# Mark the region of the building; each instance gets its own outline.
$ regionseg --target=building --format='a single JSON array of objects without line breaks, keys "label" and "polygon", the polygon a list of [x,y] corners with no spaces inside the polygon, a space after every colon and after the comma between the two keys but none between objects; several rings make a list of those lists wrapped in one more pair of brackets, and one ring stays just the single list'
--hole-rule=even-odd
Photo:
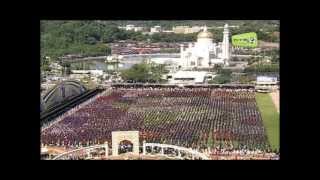
[{"label": "building", "polygon": [[161,32],[166,33],[174,33],[174,31],[170,30],[164,30]]},{"label": "building", "polygon": [[270,92],[276,90],[278,87],[278,82],[277,77],[263,76],[258,76],[256,80],[256,85],[255,87],[256,91],[261,92]]},{"label": "building", "polygon": [[210,73],[205,71],[176,71],[178,72],[168,74],[167,77],[169,85],[170,84],[201,84],[205,83],[207,79],[212,79],[213,77],[214,76]]},{"label": "building", "polygon": [[191,68],[195,67],[200,68],[207,68],[212,67],[216,64],[229,65],[228,61],[230,58],[230,54],[229,33],[228,26],[226,23],[223,33],[223,42],[215,43],[213,41],[213,37],[212,33],[208,32],[206,26],[205,26],[203,31],[198,34],[197,38],[197,42],[188,44],[190,45],[186,48],[181,44],[180,51],[180,57],[179,66],[186,68]]},{"label": "building", "polygon": [[103,76],[103,70],[71,70],[72,74],[70,74],[70,78],[73,79],[79,80],[85,78],[90,78],[88,77],[94,78],[92,77],[96,78],[100,76]]},{"label": "building", "polygon": [[53,69],[60,70],[62,70],[63,67],[59,64],[55,62],[54,63],[50,63],[49,67]]},{"label": "building", "polygon": [[45,159],[44,160],[50,159],[49,152],[47,147],[41,147],[41,159]]},{"label": "building", "polygon": [[103,74],[103,70],[90,70],[90,73],[91,75],[96,77],[104,75]]},{"label": "building", "polygon": [[59,64],[55,62],[54,63],[50,63],[49,66],[51,68],[50,73],[53,74],[57,75],[62,73],[62,71],[63,67]]},{"label": "building", "polygon": [[150,33],[158,33],[162,32],[162,30],[161,26],[155,26],[150,28]]},{"label": "building", "polygon": [[189,28],[189,26],[175,26],[177,27],[173,27],[172,30],[174,33],[179,34],[184,34],[185,33],[185,29]]},{"label": "building", "polygon": [[135,27],[134,30],[136,32],[143,31],[144,29],[144,27]]},{"label": "building", "polygon": [[126,29],[127,31],[132,30],[134,30],[134,27],[136,26],[132,25],[126,25]]},{"label": "building", "polygon": [[192,27],[187,29],[186,33],[185,31],[186,34],[191,33],[197,33],[202,30],[202,27],[198,26],[194,26]]},{"label": "building", "polygon": [[[213,27],[211,28],[218,29],[223,29],[225,27],[223,26],[219,26],[217,27]],[[241,27],[239,26],[229,26],[229,28],[235,28],[236,29]]]},{"label": "building", "polygon": [[129,24],[131,25],[121,26],[117,27],[120,29],[122,29],[128,31],[135,31],[136,32],[145,30],[144,29],[144,27],[140,27],[133,25]]},{"label": "building", "polygon": [[90,74],[90,71],[88,70],[71,70],[71,73],[74,74]]},{"label": "building", "polygon": [[89,73],[74,72],[71,72],[73,73],[69,75],[70,79],[72,79],[76,80],[81,81],[81,79],[89,78]]},{"label": "building", "polygon": [[175,26],[177,27],[173,27],[172,30],[174,33],[179,34],[183,34],[196,33],[202,30],[203,28],[204,27],[196,26],[191,27],[187,26]]},{"label": "building", "polygon": [[[209,68],[213,67],[218,64],[225,66],[229,66],[229,61],[231,52],[230,50],[228,25],[226,23],[223,33],[223,42],[217,43],[213,42],[213,37],[212,33],[208,32],[206,25],[203,30],[203,31],[198,34],[197,38],[197,42],[193,43],[189,43],[188,47],[186,49],[182,43],[180,46],[180,58],[170,58],[169,60],[178,66],[183,70],[189,70],[195,68]],[[154,61],[157,63],[157,61],[161,63],[163,61],[158,58]]]}]

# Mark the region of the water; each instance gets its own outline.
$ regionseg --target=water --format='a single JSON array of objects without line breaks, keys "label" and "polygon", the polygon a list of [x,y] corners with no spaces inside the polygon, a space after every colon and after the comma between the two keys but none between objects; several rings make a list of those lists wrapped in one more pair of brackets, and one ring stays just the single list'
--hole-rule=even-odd
[{"label": "water", "polygon": [[155,54],[151,55],[133,55],[123,56],[123,58],[120,63],[116,64],[117,63],[111,64],[107,64],[104,59],[91,60],[89,61],[75,62],[71,64],[71,69],[75,70],[75,69],[96,70],[101,70],[105,71],[117,69],[118,67],[118,70],[123,70],[128,69],[134,65],[135,64],[143,63],[141,62],[144,60],[146,60],[152,58],[166,57],[173,58],[179,57],[179,54]]},{"label": "water", "polygon": [[121,70],[127,69],[131,67],[134,63],[123,63],[115,64],[117,63],[112,64],[108,64],[104,61],[106,60],[91,60],[89,61],[73,63],[71,65],[71,69],[76,69],[78,68],[88,70],[101,70],[105,71],[112,70],[116,69],[118,65],[118,69]]}]

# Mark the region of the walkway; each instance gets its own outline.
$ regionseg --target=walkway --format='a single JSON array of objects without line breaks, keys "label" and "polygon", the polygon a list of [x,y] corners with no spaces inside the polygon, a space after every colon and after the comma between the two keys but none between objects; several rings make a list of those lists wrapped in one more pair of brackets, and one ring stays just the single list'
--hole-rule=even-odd
[{"label": "walkway", "polygon": [[270,94],[270,95],[274,104],[276,108],[278,113],[280,112],[279,109],[279,105],[280,101],[279,96],[279,90],[276,91],[271,93]]}]

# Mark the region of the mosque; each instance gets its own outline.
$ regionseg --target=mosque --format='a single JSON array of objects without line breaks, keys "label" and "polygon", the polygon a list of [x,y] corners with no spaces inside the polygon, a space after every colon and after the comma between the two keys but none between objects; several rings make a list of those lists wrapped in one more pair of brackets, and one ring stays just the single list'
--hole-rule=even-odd
[{"label": "mosque", "polygon": [[228,61],[230,57],[229,33],[228,25],[229,24],[225,24],[223,34],[223,42],[215,43],[213,41],[213,37],[212,33],[208,32],[206,25],[203,31],[198,34],[197,38],[197,42],[193,43],[189,43],[189,47],[185,48],[181,44],[180,51],[180,59],[178,64],[183,68],[189,69],[194,67],[201,68],[207,68],[212,67],[216,64],[221,64],[227,66],[229,65]]},{"label": "mosque", "polygon": [[223,42],[219,42],[217,43],[213,42],[213,38],[214,38],[212,33],[208,31],[206,26],[204,26],[203,31],[199,33],[197,37],[197,41],[193,43],[189,43],[188,47],[184,47],[183,43],[180,46],[180,58],[152,58],[151,61],[162,64],[162,63],[169,64],[179,67],[179,69],[184,70],[189,70],[195,68],[209,68],[213,67],[218,64],[225,66],[229,66],[230,52],[229,35],[229,31],[228,24],[225,24],[223,34]]},{"label": "mosque", "polygon": [[194,68],[201,69],[205,70],[213,67],[216,65],[229,66],[230,55],[229,32],[228,24],[224,24],[223,41],[217,43],[213,41],[213,37],[212,33],[208,32],[206,25],[203,29],[203,31],[198,34],[196,43],[190,43],[186,49],[182,44],[180,47],[180,57],[174,58],[152,58],[151,61],[161,64],[167,64],[170,71],[170,73],[166,75],[166,78],[170,84],[200,84],[205,83],[206,79],[211,79],[216,76],[206,71],[195,71]]}]

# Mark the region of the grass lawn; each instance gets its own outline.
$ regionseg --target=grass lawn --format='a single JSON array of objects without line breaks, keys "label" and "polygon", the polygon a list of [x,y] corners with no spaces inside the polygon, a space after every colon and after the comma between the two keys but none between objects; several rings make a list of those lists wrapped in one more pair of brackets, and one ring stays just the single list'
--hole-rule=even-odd
[{"label": "grass lawn", "polygon": [[271,98],[269,94],[265,93],[256,93],[256,100],[260,111],[262,116],[263,122],[266,128],[268,138],[272,149],[279,149],[280,135],[280,127],[279,116],[280,116],[276,109],[275,105],[273,103]]}]

